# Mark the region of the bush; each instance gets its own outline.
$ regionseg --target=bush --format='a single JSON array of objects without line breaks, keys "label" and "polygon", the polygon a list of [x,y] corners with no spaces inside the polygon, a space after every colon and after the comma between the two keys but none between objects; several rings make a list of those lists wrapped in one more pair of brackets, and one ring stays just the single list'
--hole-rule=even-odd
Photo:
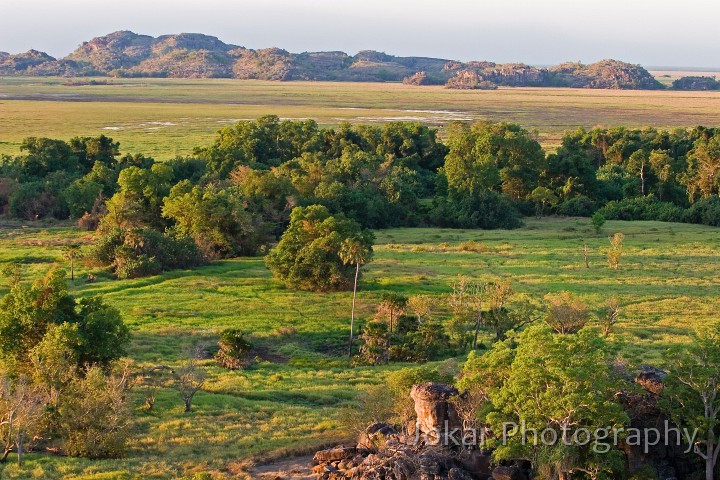
[{"label": "bush", "polygon": [[37,182],[22,183],[10,193],[8,200],[8,209],[10,214],[17,218],[28,220],[34,220],[51,215],[56,203],[55,198],[49,193],[46,190],[43,182]]},{"label": "bush", "polygon": [[603,207],[599,211],[604,217],[610,220],[651,220],[671,222],[681,222],[685,216],[683,209],[671,203],[657,201],[653,195],[643,197],[629,198],[617,201],[613,201],[609,202]]},{"label": "bush", "polygon": [[606,222],[606,219],[604,215],[600,212],[596,212],[596,213],[592,215],[591,220],[592,225],[596,233],[600,233],[602,229],[602,228]]},{"label": "bush", "polygon": [[567,200],[557,206],[556,210],[559,215],[568,216],[574,216],[587,217],[591,216],[596,209],[596,205],[594,201],[588,197],[583,195],[578,195]]},{"label": "bush", "polygon": [[521,215],[512,201],[507,197],[494,191],[486,190],[467,192],[461,192],[450,190],[447,197],[436,197],[434,207],[430,214],[430,222],[437,226],[454,228],[511,229],[522,226]]},{"label": "bush", "polygon": [[685,212],[684,221],[688,222],[713,226],[720,226],[720,197],[714,196],[712,197],[704,198],[697,201]]},{"label": "bush", "polygon": [[99,237],[97,244],[91,248],[86,257],[88,264],[96,266],[111,266],[117,278],[126,279],[159,274],[160,272],[179,268],[191,268],[202,264],[203,260],[193,240],[188,238],[177,239],[150,228],[114,228],[106,234]]},{"label": "bush", "polygon": [[354,358],[356,364],[373,366],[387,364],[389,360],[390,337],[387,324],[380,321],[372,321],[367,323],[361,337],[364,342],[360,349],[360,353]]},{"label": "bush", "polygon": [[243,331],[236,329],[227,329],[222,332],[218,344],[220,348],[216,355],[216,359],[219,364],[224,367],[233,370],[241,369],[247,367],[249,354],[252,348],[252,344],[245,339]]},{"label": "bush", "polygon": [[99,367],[90,367],[83,377],[79,376],[73,379],[72,384],[66,387],[70,389],[60,407],[59,414],[61,431],[64,442],[64,448],[68,455],[92,458],[117,458],[123,455],[131,427],[131,416],[127,401],[127,372],[123,372],[120,376],[106,376]]}]

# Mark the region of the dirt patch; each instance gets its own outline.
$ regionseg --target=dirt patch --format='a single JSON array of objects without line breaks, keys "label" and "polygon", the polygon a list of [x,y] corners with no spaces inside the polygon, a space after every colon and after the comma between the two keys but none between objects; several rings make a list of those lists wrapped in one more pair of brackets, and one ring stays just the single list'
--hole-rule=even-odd
[{"label": "dirt patch", "polygon": [[314,455],[307,455],[305,456],[293,457],[279,460],[263,465],[250,468],[249,471],[251,478],[262,480],[315,480],[316,476],[312,474],[311,464]]},{"label": "dirt patch", "polygon": [[268,346],[264,345],[255,345],[252,350],[251,355],[273,363],[282,364],[286,364],[290,361],[290,357],[271,350]]}]

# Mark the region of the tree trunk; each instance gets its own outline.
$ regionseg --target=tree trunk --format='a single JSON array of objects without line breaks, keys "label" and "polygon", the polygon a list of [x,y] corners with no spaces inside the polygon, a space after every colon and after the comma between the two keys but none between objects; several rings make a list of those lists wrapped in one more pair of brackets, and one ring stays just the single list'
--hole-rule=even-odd
[{"label": "tree trunk", "polygon": [[588,248],[587,243],[585,243],[583,252],[584,254],[584,259],[586,268],[590,268],[589,263],[589,252]]},{"label": "tree trunk", "polygon": [[640,172],[641,184],[641,192],[644,197],[645,195],[645,177],[644,173],[645,169],[645,165],[643,161],[643,163],[641,166]]},{"label": "tree trunk", "polygon": [[185,413],[191,412],[192,398],[186,398],[185,400],[184,398],[185,409]]},{"label": "tree trunk", "polygon": [[17,449],[18,467],[22,467],[22,463],[23,445],[23,440],[22,435],[20,435],[17,440]]},{"label": "tree trunk", "polygon": [[353,295],[352,305],[351,312],[351,320],[349,342],[348,351],[348,355],[352,357],[352,352],[354,329],[355,309],[358,278],[359,276],[360,262],[356,260],[356,270],[354,282]]},{"label": "tree trunk", "polygon": [[476,322],[473,341],[472,346],[473,351],[477,348],[477,344],[479,333],[480,328],[482,321],[482,312],[483,311],[479,310]]},{"label": "tree trunk", "polygon": [[71,281],[74,281],[74,258],[71,258]]},{"label": "tree trunk", "polygon": [[9,455],[12,451],[12,449],[5,449],[3,455],[1,459],[0,457],[0,464],[5,464]]}]

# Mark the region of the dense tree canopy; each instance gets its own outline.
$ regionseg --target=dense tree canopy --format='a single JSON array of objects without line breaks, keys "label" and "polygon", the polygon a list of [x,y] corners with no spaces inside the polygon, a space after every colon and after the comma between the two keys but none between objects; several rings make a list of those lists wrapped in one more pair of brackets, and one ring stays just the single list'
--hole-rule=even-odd
[{"label": "dense tree canopy", "polygon": [[30,220],[48,217],[81,219],[82,228],[98,229],[101,235],[117,229],[151,229],[167,236],[192,239],[206,259],[258,253],[268,243],[268,233],[279,239],[295,206],[323,205],[332,216],[341,214],[367,228],[426,225],[459,228],[516,228],[524,215],[555,214],[588,217],[599,211],[608,220],[663,220],[720,225],[720,131],[703,127],[669,130],[616,128],[567,131],[556,151],[546,155],[533,133],[511,123],[453,122],[441,133],[417,122],[390,122],[381,126],[343,123],[333,128],[322,128],[311,120],[286,120],[270,115],[222,129],[211,146],[196,149],[195,155],[159,163],[141,154],[121,155],[119,144],[108,137],[76,137],[67,142],[33,137],[24,140],[21,155],[0,160],[0,211],[9,216]]}]

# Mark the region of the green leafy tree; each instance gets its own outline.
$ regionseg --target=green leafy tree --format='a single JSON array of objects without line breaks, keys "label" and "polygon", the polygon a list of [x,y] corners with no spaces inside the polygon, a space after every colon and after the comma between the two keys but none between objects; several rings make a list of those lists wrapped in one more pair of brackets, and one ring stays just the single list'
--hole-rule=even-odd
[{"label": "green leafy tree", "polygon": [[57,326],[74,325],[77,338],[76,344],[67,340],[66,345],[73,344],[78,364],[97,364],[105,368],[113,361],[124,355],[126,346],[130,338],[129,330],[124,324],[117,309],[107,305],[98,297],[91,297],[83,299],[78,302],[68,293],[64,270],[52,269],[30,287],[19,282],[13,285],[10,290],[0,301],[0,357],[8,362],[14,371],[25,371],[31,363],[31,356],[34,348],[42,342],[48,332]]},{"label": "green leafy tree", "polygon": [[218,363],[226,368],[233,370],[245,368],[249,363],[249,356],[253,346],[245,337],[244,332],[238,329],[226,329],[221,332],[218,344],[219,350],[216,355],[216,359]]},{"label": "green leafy tree", "polygon": [[235,189],[220,189],[213,186],[193,186],[185,179],[171,189],[169,196],[165,198],[162,213],[164,217],[175,221],[173,231],[180,236],[192,238],[205,257],[210,259],[223,258],[241,255],[256,255],[266,239],[263,233],[263,225],[257,223],[243,207],[243,196]]},{"label": "green leafy tree", "polygon": [[106,202],[107,213],[101,222],[99,230],[104,233],[114,228],[136,228],[147,227],[160,228],[164,227],[161,211],[163,198],[168,195],[173,174],[172,170],[169,166],[161,164],[154,164],[149,168],[142,168],[135,166],[131,166],[122,170],[118,178],[119,191]]},{"label": "green leafy tree", "polygon": [[370,231],[362,230],[358,223],[340,214],[332,216],[326,207],[317,205],[306,207],[296,207],[292,212],[289,227],[282,236],[279,243],[266,258],[266,264],[277,278],[293,288],[319,291],[351,289],[357,269],[343,263],[340,256],[345,239],[352,239],[359,242],[365,251],[371,252],[374,236]]},{"label": "green leafy tree", "polygon": [[596,233],[600,233],[606,221],[605,217],[602,213],[598,212],[597,212],[592,215],[591,220],[592,225]]},{"label": "green leafy tree", "polygon": [[105,367],[126,354],[126,348],[130,341],[130,330],[124,323],[118,310],[111,306],[107,305],[101,297],[91,297],[82,299],[78,303],[78,334],[81,340],[81,344],[79,352],[79,364],[95,364]]},{"label": "green leafy tree", "polygon": [[449,150],[445,160],[444,170],[448,180],[449,188],[467,192],[500,188],[505,194],[514,199],[521,199],[527,197],[537,185],[537,180],[545,162],[545,155],[539,143],[531,137],[530,133],[515,124],[501,123],[479,122],[469,126],[465,124],[454,124],[449,128],[447,141]]},{"label": "green leafy tree", "polygon": [[536,204],[536,216],[539,218],[543,216],[546,208],[555,206],[559,200],[557,196],[549,189],[545,187],[539,186],[532,191],[528,198],[531,201]]},{"label": "green leafy tree", "polygon": [[[525,330],[518,336],[512,336],[505,341],[496,343],[491,351],[481,356],[471,355],[465,367],[460,389],[476,391],[490,403],[480,412],[481,418],[494,432],[508,432],[505,436],[501,434],[491,440],[496,461],[523,458],[533,461],[534,468],[549,478],[569,479],[576,473],[586,473],[592,478],[622,474],[622,453],[612,448],[598,449],[593,442],[584,445],[572,439],[577,429],[584,428],[592,432],[598,429],[619,428],[628,423],[629,419],[619,403],[613,400],[616,387],[609,363],[614,352],[596,330],[587,328],[570,335],[557,335],[547,325],[537,324]],[[556,441],[533,441],[533,428],[539,436],[545,429],[552,429],[557,434]],[[525,433],[508,431],[507,423],[521,425],[524,421]]]},{"label": "green leafy tree", "polygon": [[717,478],[715,474],[720,456],[720,324],[716,324],[698,328],[692,337],[690,343],[676,346],[671,349],[669,359],[670,374],[665,380],[666,387],[663,393],[665,406],[679,425],[684,426],[691,431],[697,429],[699,435],[694,447],[695,453],[701,457],[705,463],[705,479],[710,480]]},{"label": "green leafy tree", "polygon": [[708,138],[702,137],[695,142],[694,147],[689,154],[687,170],[683,177],[683,182],[687,189],[688,197],[691,202],[701,198],[707,198],[717,194],[720,190],[720,134],[716,134]]},{"label": "green leafy tree", "polygon": [[390,350],[390,336],[387,324],[379,321],[371,321],[366,324],[361,336],[363,343],[358,354],[355,358],[356,363],[375,366],[387,364],[390,357],[389,348]]}]

